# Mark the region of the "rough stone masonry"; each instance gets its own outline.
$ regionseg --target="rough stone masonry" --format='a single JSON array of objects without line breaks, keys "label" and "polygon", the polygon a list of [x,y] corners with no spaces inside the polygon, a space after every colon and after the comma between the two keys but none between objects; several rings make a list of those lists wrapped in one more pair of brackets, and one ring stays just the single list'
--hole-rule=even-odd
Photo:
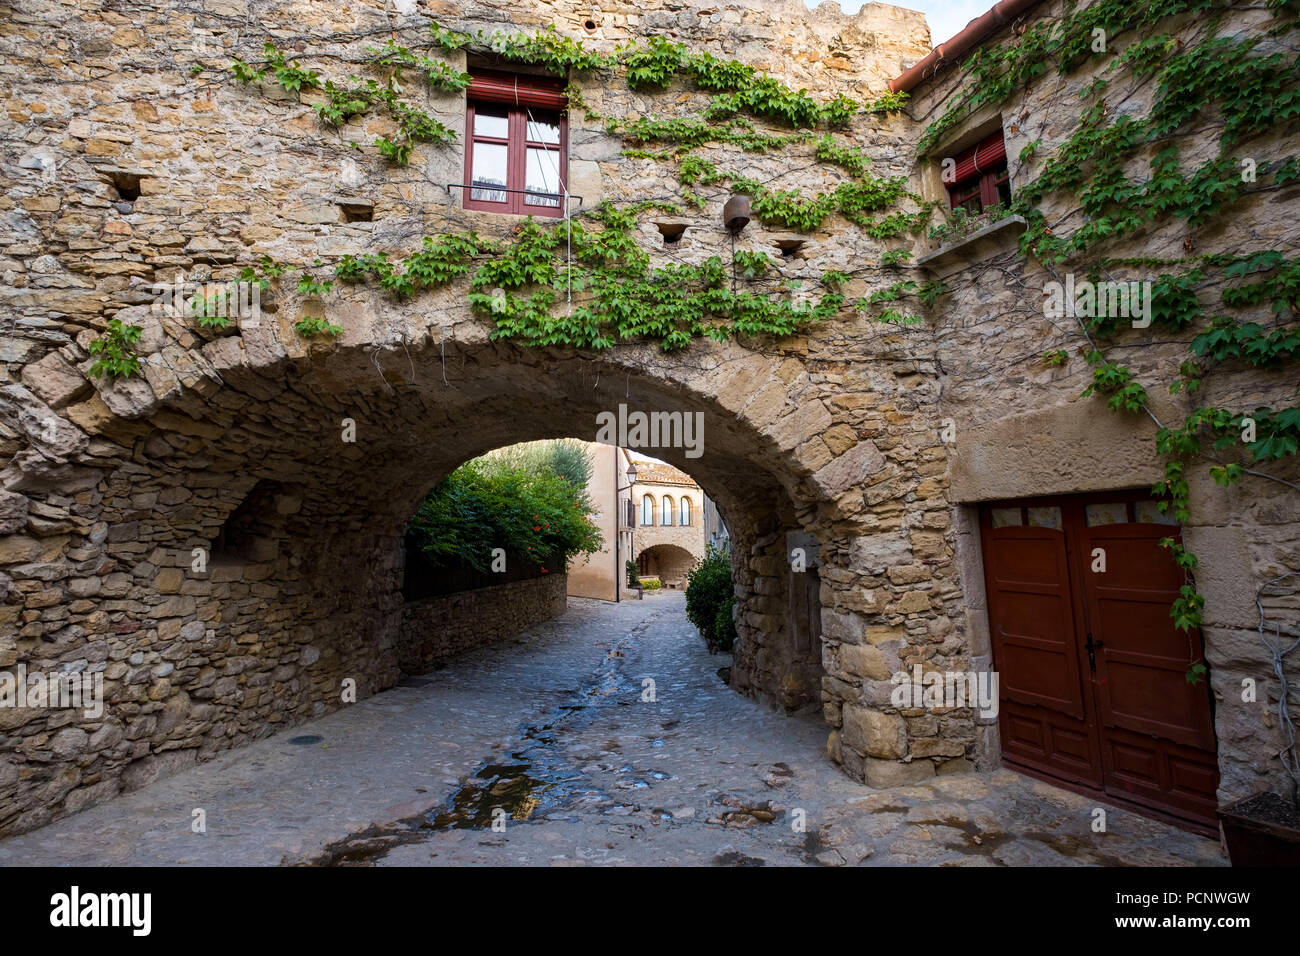
[{"label": "rough stone masonry", "polygon": [[[997,725],[965,709],[918,713],[891,706],[889,676],[900,669],[977,670],[991,667],[974,503],[992,498],[1150,485],[1159,468],[1148,427],[1081,402],[1082,363],[1049,370],[1033,362],[1058,334],[1024,297],[1045,279],[1003,249],[957,258],[958,292],[929,323],[885,327],[855,309],[775,344],[698,343],[682,354],[631,344],[600,353],[525,348],[494,340],[457,285],[403,302],[362,286],[304,299],[285,281],[264,296],[261,324],[214,331],[154,307],[150,285],[175,277],[223,280],[264,254],[299,268],[364,250],[406,255],[427,235],[468,228],[504,237],[516,220],[460,208],[465,124],[465,94],[412,93],[461,139],[417,149],[409,167],[386,165],[368,144],[393,125],[373,116],[326,131],[310,109],[314,94],[242,87],[221,76],[232,55],[255,59],[268,36],[309,62],[339,63],[391,35],[418,37],[431,17],[454,29],[557,29],[605,51],[630,38],[665,36],[760,67],[824,100],[839,92],[866,100],[929,49],[922,15],[875,3],[850,17],[828,3],[809,13],[795,0],[749,3],[426,2],[403,14],[387,3],[226,0],[197,7],[15,0],[0,4],[3,146],[0,195],[0,666],[102,673],[108,707],[98,720],[64,709],[0,708],[0,834],[25,830],[340,706],[339,683],[350,678],[365,697],[397,681],[402,529],[426,490],[465,459],[510,442],[569,435],[590,439],[599,413],[618,407],[704,413],[705,454],[655,453],[690,473],[725,513],[733,537],[739,641],[734,686],[784,709],[821,708],[829,726],[828,755],[856,778],[881,787],[997,764]],[[1297,511],[1281,489],[1223,492],[1203,481],[1194,488],[1209,654],[1215,691],[1267,670],[1248,600],[1265,573],[1296,565]],[[777,254],[783,278],[810,280],[830,269],[852,272],[851,300],[888,286],[897,276],[875,266],[892,244],[837,217],[793,237],[751,222],[736,245]],[[569,186],[585,203],[679,199],[681,187],[662,162],[624,155],[621,140],[575,108],[570,120]],[[906,175],[923,196],[940,187],[913,147],[937,108],[967,79],[953,70],[920,91],[906,114],[858,115],[849,133],[882,175]],[[720,213],[726,190],[713,190],[699,212],[643,218],[637,240],[660,262],[731,255]],[[1239,795],[1276,775],[1277,730],[1264,730],[1258,712],[1219,708],[1223,796]],[[774,188],[829,189],[838,180],[806,144],[783,155],[712,146],[701,154]],[[1003,111],[1011,157],[1028,134],[1062,137],[1076,119],[1069,97],[1044,82]],[[700,96],[679,83],[652,95],[591,81],[580,92],[595,113],[630,118],[698,109]],[[90,375],[90,346],[111,319],[142,326],[142,376],[111,381]],[[1289,196],[1247,205],[1210,242],[1227,249],[1258,233],[1295,248],[1299,218],[1285,211]],[[817,541],[821,637],[810,641],[792,607],[791,534]],[[305,313],[342,326],[338,339],[303,339],[292,326]],[[1243,374],[1226,387],[1265,402],[1269,385]],[[1174,234],[1143,237],[1138,248],[1174,244]],[[1241,29],[1259,29],[1263,13],[1242,11]],[[1170,354],[1155,348],[1138,363],[1166,364]],[[659,226],[685,228],[670,250]],[[944,442],[943,421],[956,421],[956,442]],[[1034,16],[1060,16],[1060,4],[1045,3]],[[340,440],[344,419],[354,422],[355,441]]]}]

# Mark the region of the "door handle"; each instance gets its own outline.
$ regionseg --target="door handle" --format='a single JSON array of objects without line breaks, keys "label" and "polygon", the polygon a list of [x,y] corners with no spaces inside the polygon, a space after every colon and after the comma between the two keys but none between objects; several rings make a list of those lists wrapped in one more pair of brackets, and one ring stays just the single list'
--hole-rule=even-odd
[{"label": "door handle", "polygon": [[1086,635],[1085,647],[1087,651],[1089,660],[1090,669],[1094,674],[1096,671],[1096,664],[1095,649],[1104,646],[1104,642],[1100,640],[1094,640],[1092,633],[1088,632]]}]

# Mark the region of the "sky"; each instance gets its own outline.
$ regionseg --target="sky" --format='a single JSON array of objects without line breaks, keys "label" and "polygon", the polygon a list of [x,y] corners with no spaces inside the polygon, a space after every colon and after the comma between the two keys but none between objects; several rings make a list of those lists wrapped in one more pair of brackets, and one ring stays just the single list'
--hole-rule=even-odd
[{"label": "sky", "polygon": [[[981,15],[993,6],[995,0],[880,0],[898,6],[918,10],[925,14],[931,30],[932,45],[946,41],[955,35],[971,20]],[[862,0],[838,0],[841,8],[846,14],[855,12],[862,6]],[[806,6],[811,8],[817,6],[817,0],[804,0]]]}]

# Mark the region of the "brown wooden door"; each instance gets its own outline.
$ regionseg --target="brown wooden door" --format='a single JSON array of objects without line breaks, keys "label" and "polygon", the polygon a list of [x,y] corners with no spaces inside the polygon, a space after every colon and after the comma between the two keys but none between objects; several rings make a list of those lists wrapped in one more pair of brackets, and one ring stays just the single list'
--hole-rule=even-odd
[{"label": "brown wooden door", "polygon": [[995,664],[1000,674],[1002,747],[1006,761],[1079,787],[1203,825],[1213,824],[1218,776],[1212,711],[1207,682],[1187,683],[1188,664],[1201,658],[1201,638],[1176,630],[1168,612],[1182,582],[1182,573],[1159,541],[1179,532],[1148,498],[1134,493],[996,503],[981,508],[981,526]]},{"label": "brown wooden door", "polygon": [[1043,768],[1057,776],[1100,788],[1102,781],[1100,751],[1092,724],[1092,706],[1080,666],[1074,605],[1065,535],[1058,529],[1029,523],[1033,517],[1024,506],[1015,505],[995,510],[985,509],[982,536],[995,661],[999,676],[1002,747],[1005,756]]}]

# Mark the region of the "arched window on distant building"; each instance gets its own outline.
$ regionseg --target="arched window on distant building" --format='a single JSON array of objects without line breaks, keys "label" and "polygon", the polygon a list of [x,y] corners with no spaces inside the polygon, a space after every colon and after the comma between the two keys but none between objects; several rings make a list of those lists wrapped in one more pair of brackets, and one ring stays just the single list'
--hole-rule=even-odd
[{"label": "arched window on distant building", "polygon": [[642,511],[641,524],[644,526],[654,524],[654,503],[651,495],[645,494],[642,500]]},{"label": "arched window on distant building", "polygon": [[661,501],[661,525],[668,526],[673,524],[673,514],[674,502],[670,496],[665,495]]},{"label": "arched window on distant building", "polygon": [[679,524],[683,526],[689,526],[691,523],[691,502],[689,498],[683,497],[680,502]]}]

